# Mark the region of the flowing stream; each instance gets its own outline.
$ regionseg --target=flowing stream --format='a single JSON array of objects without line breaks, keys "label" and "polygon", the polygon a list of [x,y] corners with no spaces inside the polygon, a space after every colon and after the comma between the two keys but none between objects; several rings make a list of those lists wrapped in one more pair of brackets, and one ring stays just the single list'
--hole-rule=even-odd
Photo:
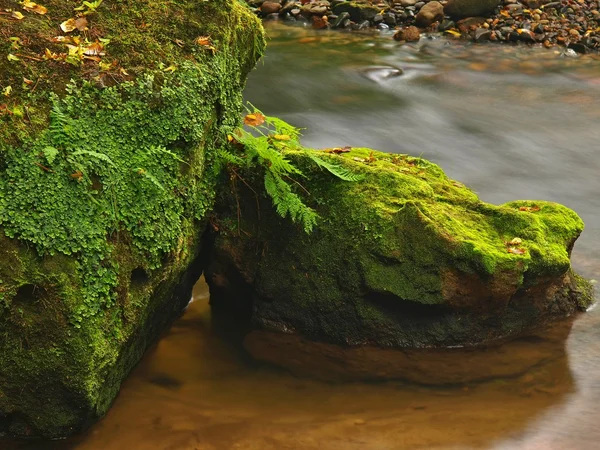
[{"label": "flowing stream", "polygon": [[[441,165],[450,176],[472,187],[485,202],[500,203],[515,199],[540,199],[558,201],[578,211],[587,225],[573,252],[573,265],[584,277],[600,279],[600,157],[600,59],[593,56],[571,57],[558,51],[499,45],[472,45],[438,39],[423,39],[418,44],[400,46],[387,35],[323,32],[273,25],[269,27],[270,44],[264,61],[251,75],[245,97],[268,115],[276,115],[305,129],[303,143],[317,148],[350,145],[420,155]],[[230,450],[335,449],[346,450],[428,449],[503,449],[577,450],[598,449],[600,437],[600,308],[578,316],[566,342],[560,342],[555,356],[520,376],[458,386],[430,387],[398,382],[381,384],[350,383],[334,384],[295,378],[285,372],[251,362],[235,342],[235,330],[210,315],[206,286],[200,282],[185,314],[147,355],[128,379],[108,415],[84,435],[67,441],[18,443],[17,449],[138,450]]]}]

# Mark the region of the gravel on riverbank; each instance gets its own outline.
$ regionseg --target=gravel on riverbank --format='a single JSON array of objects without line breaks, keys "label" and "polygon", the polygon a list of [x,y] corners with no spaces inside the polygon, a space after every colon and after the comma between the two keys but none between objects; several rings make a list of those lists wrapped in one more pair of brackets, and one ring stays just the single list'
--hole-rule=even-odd
[{"label": "gravel on riverbank", "polygon": [[319,29],[368,30],[373,28],[384,31],[395,30],[394,38],[402,42],[418,40],[419,33],[441,32],[453,38],[474,41],[522,42],[550,47],[560,45],[581,53],[600,49],[600,0],[440,0],[310,0],[246,0],[259,16],[267,20],[279,20],[292,24],[296,23]]}]

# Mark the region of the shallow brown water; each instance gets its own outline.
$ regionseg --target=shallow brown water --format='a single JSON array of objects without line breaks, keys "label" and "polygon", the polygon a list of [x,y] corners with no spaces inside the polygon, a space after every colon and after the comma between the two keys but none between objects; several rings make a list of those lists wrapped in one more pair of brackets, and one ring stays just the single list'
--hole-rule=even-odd
[{"label": "shallow brown water", "polygon": [[[309,146],[366,145],[384,150],[420,154],[441,164],[449,174],[476,189],[485,200],[498,203],[518,198],[547,199],[563,202],[581,214],[588,226],[574,249],[573,264],[586,277],[600,279],[600,160],[597,156],[600,140],[600,62],[592,57],[569,59],[552,52],[512,47],[447,45],[442,41],[422,41],[419,45],[399,47],[386,36],[363,36],[274,27],[266,60],[252,75],[246,96],[266,113],[280,116],[298,125],[310,127],[303,133]],[[578,317],[564,346],[523,375],[449,387],[428,387],[405,383],[366,384],[354,383],[331,384],[300,378],[251,362],[234,342],[235,330],[211,317],[205,285],[199,284],[187,312],[148,354],[124,384],[121,393],[108,415],[85,435],[69,441],[20,443],[18,449],[128,450],[132,449],[213,450],[328,449],[334,450],[443,449],[594,450],[600,446],[600,307]],[[403,76],[387,78],[391,66],[405,70]]]},{"label": "shallow brown water", "polygon": [[85,435],[74,440],[50,443],[23,443],[19,449],[127,450],[132,449],[272,450],[287,449],[445,449],[592,449],[600,433],[596,428],[596,419],[591,415],[600,396],[598,377],[594,370],[598,361],[587,357],[600,354],[600,344],[591,346],[589,340],[600,320],[600,315],[592,312],[578,320],[567,345],[571,357],[564,353],[521,376],[459,386],[435,388],[401,383],[371,384],[352,383],[332,384],[297,378],[280,371],[251,363],[211,319],[206,286],[199,283],[194,294],[195,299],[184,315],[150,352],[123,385],[122,391],[108,415]]}]

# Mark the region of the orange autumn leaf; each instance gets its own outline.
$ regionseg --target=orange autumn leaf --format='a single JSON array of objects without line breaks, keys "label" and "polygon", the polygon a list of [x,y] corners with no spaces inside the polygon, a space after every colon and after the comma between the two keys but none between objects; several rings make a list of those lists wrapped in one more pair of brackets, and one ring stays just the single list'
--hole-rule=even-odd
[{"label": "orange autumn leaf", "polygon": [[255,127],[262,125],[265,121],[265,116],[259,112],[254,112],[256,113],[247,114],[244,119],[244,123],[247,125]]},{"label": "orange autumn leaf", "polygon": [[210,38],[211,37],[205,36],[201,36],[196,39],[196,43],[199,45],[203,46],[207,46],[212,45]]},{"label": "orange autumn leaf", "polygon": [[514,254],[521,255],[526,253],[526,250],[522,248],[518,248],[510,247],[507,249],[508,253]]},{"label": "orange autumn leaf", "polygon": [[205,36],[201,36],[197,38],[196,37],[195,42],[196,44],[201,46],[209,50],[214,54],[216,52],[216,48],[214,47],[210,38],[211,37]]},{"label": "orange autumn leaf", "polygon": [[78,181],[80,181],[83,177],[83,173],[79,170],[76,171],[70,175],[72,178]]}]

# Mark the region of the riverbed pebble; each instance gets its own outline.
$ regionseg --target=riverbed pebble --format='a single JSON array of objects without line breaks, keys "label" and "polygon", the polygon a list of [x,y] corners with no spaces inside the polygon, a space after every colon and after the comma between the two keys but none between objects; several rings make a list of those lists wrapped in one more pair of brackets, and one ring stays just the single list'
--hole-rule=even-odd
[{"label": "riverbed pebble", "polygon": [[559,46],[581,53],[600,50],[600,0],[565,0],[559,1],[537,0],[436,0],[363,0],[359,1],[341,0],[246,0],[250,7],[262,18],[279,19],[294,25],[310,26],[321,29],[331,28],[356,31],[377,29],[385,33],[388,29],[402,36],[408,27],[417,26],[419,34],[440,32],[451,38],[481,42],[486,40],[543,45],[547,47]]}]

